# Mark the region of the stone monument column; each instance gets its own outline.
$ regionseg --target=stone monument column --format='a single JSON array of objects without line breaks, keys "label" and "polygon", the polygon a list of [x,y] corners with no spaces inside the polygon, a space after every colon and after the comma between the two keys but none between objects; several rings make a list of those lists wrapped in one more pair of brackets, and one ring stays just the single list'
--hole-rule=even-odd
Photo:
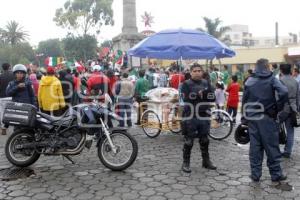
[{"label": "stone monument column", "polygon": [[134,0],[123,0],[123,24],[122,33],[128,33],[132,34],[133,33],[137,33],[138,31],[136,23],[136,1]]},{"label": "stone monument column", "polygon": [[123,0],[123,22],[122,33],[117,36],[113,38],[113,46],[114,50],[119,50],[126,51],[132,47],[144,38],[143,34],[138,33],[136,18],[136,1],[134,0]]}]

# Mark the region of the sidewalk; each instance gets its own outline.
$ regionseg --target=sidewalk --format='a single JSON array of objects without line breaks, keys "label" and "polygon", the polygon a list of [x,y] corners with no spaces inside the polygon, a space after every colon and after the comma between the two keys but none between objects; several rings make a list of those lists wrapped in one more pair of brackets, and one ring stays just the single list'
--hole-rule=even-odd
[{"label": "sidewalk", "polygon": [[[139,146],[139,153],[138,158],[134,164],[124,172],[113,172],[105,168],[98,159],[94,145],[90,151],[85,150],[80,156],[74,156],[75,166],[60,157],[48,157],[42,156],[36,164],[31,167],[36,174],[28,178],[8,182],[0,181],[0,199],[11,200],[48,199],[62,200],[75,199],[148,199],[152,200],[169,199],[187,199],[204,200],[209,199],[213,200],[220,199],[230,200],[275,199],[300,199],[300,151],[299,140],[300,128],[296,132],[296,137],[294,153],[291,160],[284,159],[282,163],[283,170],[287,173],[290,184],[294,186],[294,191],[288,192],[276,189],[270,178],[265,161],[263,165],[263,174],[260,184],[252,183],[248,177],[249,173],[248,145],[244,146],[236,145],[232,135],[224,141],[215,141],[211,140],[210,147],[211,159],[218,168],[218,171],[210,171],[201,167],[201,156],[198,143],[195,141],[191,159],[192,174],[182,173],[180,169],[182,162],[182,136],[169,133],[162,133],[157,139],[149,139],[138,126],[129,130],[137,139]],[[11,166],[7,161],[4,154],[4,146],[7,136],[0,136],[0,169],[7,168]]]}]

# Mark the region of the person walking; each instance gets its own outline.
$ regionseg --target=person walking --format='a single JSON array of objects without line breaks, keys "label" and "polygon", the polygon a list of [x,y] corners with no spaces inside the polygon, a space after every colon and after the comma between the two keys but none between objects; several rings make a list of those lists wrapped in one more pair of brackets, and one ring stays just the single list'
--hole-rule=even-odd
[{"label": "person walking", "polygon": [[[279,80],[275,78],[269,68],[269,64],[267,59],[259,59],[256,64],[255,72],[246,82],[242,102],[242,108],[243,118],[248,122],[248,130],[250,138],[250,146],[249,155],[251,171],[250,177],[254,182],[258,182],[262,175],[262,167],[264,152],[267,154],[267,166],[268,166],[272,181],[281,181],[288,178],[283,173],[280,164],[281,155],[279,147],[279,133],[276,122],[277,113],[283,109],[283,105],[288,101],[288,90]],[[274,97],[277,92],[278,100]]]},{"label": "person walking", "polygon": [[203,79],[203,70],[199,64],[193,64],[190,69],[191,73],[191,79],[184,82],[181,87],[181,92],[183,96],[184,106],[182,128],[184,139],[183,154],[183,158],[182,171],[187,173],[191,173],[190,164],[190,160],[191,152],[195,138],[199,138],[199,142],[202,156],[202,166],[207,169],[216,170],[216,168],[211,161],[209,155],[209,142],[208,135],[210,128],[210,116],[209,118],[210,105],[209,104],[215,101],[214,93],[213,88],[207,80]]},{"label": "person walking", "polygon": [[40,82],[38,93],[38,100],[39,106],[42,112],[43,112],[50,115],[59,116],[61,115],[66,105],[65,106],[65,101],[63,93],[62,86],[58,78],[55,77],[55,73],[54,68],[48,66],[47,71],[47,75],[42,77],[41,81]]},{"label": "person walking", "polygon": [[[139,73],[139,78],[136,83],[135,88],[135,98],[139,105],[138,104],[137,115],[137,121],[136,125],[140,125],[141,109],[141,103],[146,101],[145,94],[149,89],[150,85],[148,80],[144,78],[145,74],[145,70],[140,70]],[[146,105],[142,108],[146,109]]]},{"label": "person walking", "polygon": [[232,79],[232,83],[229,84],[226,90],[226,92],[228,92],[227,108],[227,112],[232,116],[233,122],[234,123],[236,123],[236,117],[238,108],[239,98],[239,93],[240,87],[238,81],[237,83],[238,77],[235,75],[233,75],[231,79]]},{"label": "person walking", "polygon": [[120,127],[124,127],[125,125],[125,112],[126,114],[127,122],[127,126],[130,127],[132,126],[131,113],[132,106],[133,102],[134,90],[135,89],[133,83],[128,79],[128,75],[127,73],[123,73],[121,81],[117,82],[115,91],[117,98],[118,103],[117,103],[119,111],[120,117],[123,119],[119,120],[119,125]]},{"label": "person walking", "polygon": [[222,82],[218,82],[217,81],[215,94],[216,98],[216,105],[217,109],[222,109],[222,110],[224,109],[225,101],[226,101],[225,97],[224,84]]},{"label": "person walking", "polygon": [[12,71],[10,71],[10,64],[8,63],[3,63],[2,66],[3,71],[0,75],[0,134],[5,135],[6,135],[6,129],[4,125],[5,124],[2,124],[3,111],[8,100],[8,96],[6,94],[6,89],[10,81],[14,80],[14,76]]},{"label": "person walking", "polygon": [[289,64],[281,64],[280,67],[281,76],[280,77],[280,81],[287,87],[288,91],[288,101],[289,102],[285,103],[283,111],[281,112],[279,116],[281,116],[283,121],[284,121],[287,133],[287,141],[284,148],[284,152],[282,154],[283,157],[288,158],[291,156],[294,142],[294,128],[292,124],[292,112],[297,112],[299,107],[300,97],[299,89],[297,81],[291,76],[291,65]]}]

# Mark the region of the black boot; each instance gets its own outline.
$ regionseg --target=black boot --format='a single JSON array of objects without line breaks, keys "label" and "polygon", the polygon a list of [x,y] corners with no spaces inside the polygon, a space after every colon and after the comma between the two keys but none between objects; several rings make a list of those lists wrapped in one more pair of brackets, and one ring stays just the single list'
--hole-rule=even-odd
[{"label": "black boot", "polygon": [[210,161],[208,149],[209,143],[209,141],[207,137],[203,138],[201,138],[200,141],[200,146],[202,157],[202,166],[207,169],[214,170],[218,169],[217,168],[216,165],[215,167],[211,161]]},{"label": "black boot", "polygon": [[182,171],[186,173],[191,173],[190,164],[190,160],[191,148],[186,145],[184,145],[183,152],[183,158]]},{"label": "black boot", "polygon": [[213,165],[209,158],[210,157],[203,157],[203,156],[202,154],[203,161],[202,162],[202,166],[207,169],[214,170],[218,169],[217,168],[217,167]]}]

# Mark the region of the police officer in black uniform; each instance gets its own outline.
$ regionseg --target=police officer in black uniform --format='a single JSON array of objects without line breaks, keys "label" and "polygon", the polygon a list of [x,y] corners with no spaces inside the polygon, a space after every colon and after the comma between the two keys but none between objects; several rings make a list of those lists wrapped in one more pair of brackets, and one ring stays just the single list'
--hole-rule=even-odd
[{"label": "police officer in black uniform", "polygon": [[284,105],[288,100],[288,90],[273,74],[270,70],[268,60],[262,58],[257,61],[254,74],[246,81],[242,101],[242,111],[243,117],[247,121],[250,140],[249,158],[250,160],[251,173],[250,177],[254,182],[258,182],[262,175],[262,168],[264,153],[265,151],[267,158],[267,166],[268,166],[272,181],[282,181],[287,179],[287,176],[282,173],[282,169],[280,165],[281,159],[281,155],[279,145],[279,135],[278,126],[276,121],[278,112],[282,111]]},{"label": "police officer in black uniform", "polygon": [[190,158],[191,152],[195,138],[199,138],[200,147],[202,155],[202,166],[207,169],[216,170],[216,168],[210,160],[208,151],[209,143],[208,135],[210,128],[210,108],[211,102],[215,101],[214,91],[210,84],[207,80],[203,79],[203,74],[204,72],[202,68],[199,64],[193,64],[190,69],[191,75],[191,79],[184,82],[181,87],[181,93],[183,97],[184,105],[183,117],[182,124],[182,128],[184,137],[183,156],[183,160],[182,171],[189,173],[191,172],[190,165]]}]

